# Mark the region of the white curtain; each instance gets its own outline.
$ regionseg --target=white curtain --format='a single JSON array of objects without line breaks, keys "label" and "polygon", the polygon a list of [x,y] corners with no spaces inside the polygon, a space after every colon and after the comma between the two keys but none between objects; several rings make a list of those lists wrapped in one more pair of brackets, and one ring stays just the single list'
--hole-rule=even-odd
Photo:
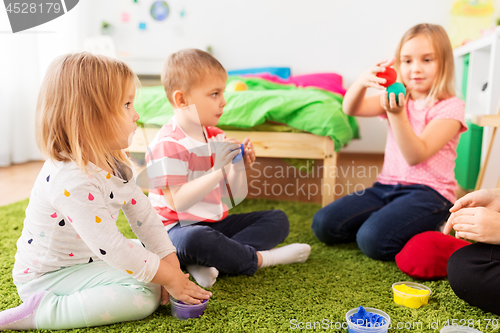
[{"label": "white curtain", "polygon": [[42,160],[43,158],[37,147],[35,140],[35,114],[36,102],[40,85],[48,65],[52,59],[61,54],[78,51],[79,29],[79,4],[74,9],[52,21],[26,31],[13,34],[4,8],[0,8],[0,167],[35,160]]}]

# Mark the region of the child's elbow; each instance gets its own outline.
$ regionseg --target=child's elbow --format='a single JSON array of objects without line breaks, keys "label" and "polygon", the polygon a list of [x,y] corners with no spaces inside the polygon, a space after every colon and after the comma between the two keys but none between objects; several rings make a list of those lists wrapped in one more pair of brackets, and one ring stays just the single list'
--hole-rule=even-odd
[{"label": "child's elbow", "polygon": [[355,116],[356,114],[355,115],[355,110],[351,109],[353,108],[347,107],[343,107],[343,111],[346,115],[351,116]]},{"label": "child's elbow", "polygon": [[352,109],[349,104],[345,102],[345,99],[342,105],[342,109],[345,114],[349,116],[353,116],[353,112]]},{"label": "child's elbow", "polygon": [[415,166],[425,161],[427,159],[424,157],[416,155],[409,156],[411,157],[406,158],[406,160],[409,166]]},{"label": "child's elbow", "polygon": [[410,166],[415,166],[419,164],[424,162],[430,158],[436,153],[427,148],[429,147],[425,147],[422,149],[418,149],[418,148],[413,150],[412,153],[407,156],[405,156],[405,158],[407,162]]},{"label": "child's elbow", "polygon": [[407,160],[408,165],[411,166],[415,166],[421,163],[420,161],[416,160]]},{"label": "child's elbow", "polygon": [[352,110],[347,109],[343,109],[344,113],[349,116],[355,116],[354,112],[350,111]]},{"label": "child's elbow", "polygon": [[172,197],[172,200],[168,202],[169,204],[175,212],[184,212],[186,211],[191,207],[186,204],[187,203],[180,201],[182,200],[174,200]]},{"label": "child's elbow", "polygon": [[178,202],[178,204],[174,206],[174,210],[178,213],[181,212],[185,212],[190,208],[191,208],[192,204],[191,206],[187,204],[179,204]]}]

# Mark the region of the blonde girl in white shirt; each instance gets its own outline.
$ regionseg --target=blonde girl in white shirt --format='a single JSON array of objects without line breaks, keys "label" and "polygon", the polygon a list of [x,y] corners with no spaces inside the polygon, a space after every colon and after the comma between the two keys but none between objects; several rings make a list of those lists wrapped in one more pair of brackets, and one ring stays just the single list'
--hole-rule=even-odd
[{"label": "blonde girl in white shirt", "polygon": [[[129,146],[139,117],[133,107],[137,78],[127,65],[117,59],[85,53],[63,55],[52,62],[44,79],[38,100],[36,126],[39,149],[48,157],[35,183],[27,210],[22,234],[17,243],[13,279],[23,303],[18,307],[0,312],[0,330],[45,329],[67,329],[102,325],[145,318],[157,309],[162,298],[165,305],[169,294],[185,303],[198,304],[212,295],[195,284],[181,270],[174,248],[159,218],[135,181],[134,168],[123,150]],[[132,229],[141,242],[134,242],[124,237],[115,224],[121,208],[124,212]]]}]

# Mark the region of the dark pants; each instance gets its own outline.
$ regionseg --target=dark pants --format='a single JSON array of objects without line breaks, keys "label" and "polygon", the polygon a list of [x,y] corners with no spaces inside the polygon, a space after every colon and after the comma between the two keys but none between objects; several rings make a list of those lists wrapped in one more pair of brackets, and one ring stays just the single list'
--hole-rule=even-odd
[{"label": "dark pants", "polygon": [[384,185],[376,182],[373,187],[340,198],[317,212],[313,218],[312,229],[319,240],[328,244],[357,241],[359,248],[369,257],[380,260],[394,260],[395,256],[413,236],[419,233],[436,230],[448,217],[451,203],[435,190],[425,185]]},{"label": "dark pants", "polygon": [[451,287],[457,296],[474,306],[500,316],[500,245],[495,245],[480,243],[475,243],[459,249],[453,253],[448,262],[447,271],[449,282]]},{"label": "dark pants", "polygon": [[182,227],[178,224],[169,230],[169,236],[177,250],[177,255],[181,265],[198,265],[217,268],[220,272],[233,275],[252,275],[257,271],[258,261],[256,251],[269,250],[285,240],[289,232],[289,222],[285,213],[280,210],[272,210],[230,215],[224,219],[215,223],[202,222]]}]

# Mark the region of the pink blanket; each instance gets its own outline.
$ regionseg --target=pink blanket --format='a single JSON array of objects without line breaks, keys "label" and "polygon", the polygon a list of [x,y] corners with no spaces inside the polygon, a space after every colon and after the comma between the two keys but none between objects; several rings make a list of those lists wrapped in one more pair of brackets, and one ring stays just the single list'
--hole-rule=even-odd
[{"label": "pink blanket", "polygon": [[275,83],[282,84],[293,84],[299,87],[313,87],[322,89],[330,91],[336,93],[340,94],[344,96],[346,91],[342,85],[342,76],[335,73],[319,73],[303,75],[291,76],[287,79],[283,79],[277,76],[266,73],[245,75],[251,77],[258,77]]}]

